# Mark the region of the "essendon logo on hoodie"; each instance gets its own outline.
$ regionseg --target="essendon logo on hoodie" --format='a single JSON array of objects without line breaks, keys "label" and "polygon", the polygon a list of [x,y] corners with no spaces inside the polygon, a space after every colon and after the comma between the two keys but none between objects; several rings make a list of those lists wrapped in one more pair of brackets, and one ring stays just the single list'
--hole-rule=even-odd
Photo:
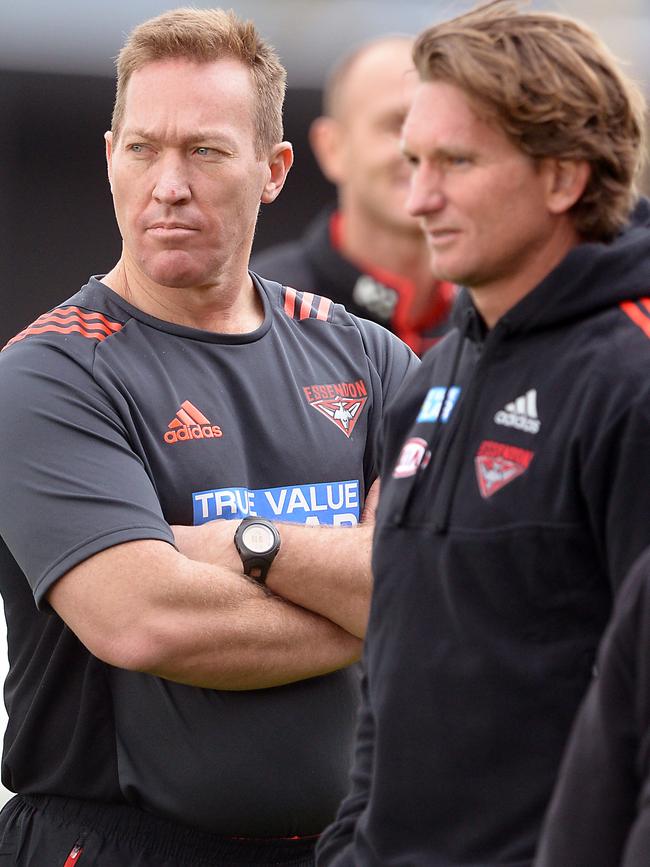
[{"label": "essendon logo on hoodie", "polygon": [[302,388],[308,403],[336,426],[349,438],[361,414],[367,399],[367,387],[361,378],[355,382],[343,382],[332,384],[316,384]]},{"label": "essendon logo on hoodie", "polygon": [[163,438],[166,443],[173,444],[195,440],[219,438],[224,435],[220,427],[211,423],[191,402],[186,400],[181,405],[175,416],[169,424],[168,429],[164,434]]},{"label": "essendon logo on hoodie", "polygon": [[487,499],[510,482],[525,472],[534,456],[533,452],[525,449],[492,441],[487,440],[482,442],[475,457],[475,469],[480,492],[483,498]]}]

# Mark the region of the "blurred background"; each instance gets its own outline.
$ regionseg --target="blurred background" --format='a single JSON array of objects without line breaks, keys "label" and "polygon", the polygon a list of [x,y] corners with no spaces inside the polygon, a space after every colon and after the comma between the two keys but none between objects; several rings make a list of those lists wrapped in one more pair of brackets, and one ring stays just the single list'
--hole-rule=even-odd
[{"label": "blurred background", "polygon": [[[90,274],[106,273],[113,265],[121,250],[105,174],[103,132],[109,127],[114,93],[113,62],[126,34],[140,21],[183,3],[154,0],[113,0],[109,3],[68,0],[45,4],[40,0],[0,0],[0,290],[1,294],[0,346],[47,308],[73,294]],[[254,249],[298,236],[307,221],[334,196],[333,189],[320,175],[307,143],[307,124],[319,113],[321,84],[335,59],[364,40],[390,32],[416,33],[431,23],[470,8],[474,3],[443,0],[238,0],[224,4],[242,17],[253,19],[264,36],[276,47],[289,73],[284,136],[295,144],[295,163],[279,201],[262,209]],[[560,11],[579,17],[596,29],[650,96],[650,3],[646,0],[537,0],[532,7]],[[0,622],[0,679],[6,668],[3,627]],[[193,1],[193,7],[207,7],[216,3]],[[3,708],[0,703],[0,731],[4,730]]]}]

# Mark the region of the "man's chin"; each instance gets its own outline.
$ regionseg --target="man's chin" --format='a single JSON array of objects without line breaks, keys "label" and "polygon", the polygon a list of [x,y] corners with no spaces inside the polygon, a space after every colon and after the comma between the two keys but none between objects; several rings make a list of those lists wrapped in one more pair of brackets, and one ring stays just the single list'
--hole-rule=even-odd
[{"label": "man's chin", "polygon": [[157,261],[146,263],[143,269],[145,273],[154,283],[167,288],[176,288],[180,289],[189,288],[205,282],[205,275],[187,256],[178,256],[169,261],[173,257],[168,257],[168,261]]},{"label": "man's chin", "polygon": [[176,276],[164,276],[156,281],[158,284],[166,288],[175,289],[186,289],[193,288],[198,285],[201,281],[194,277],[189,275],[180,275]]},{"label": "man's chin", "polygon": [[166,272],[159,272],[153,271],[146,274],[152,282],[159,286],[171,289],[185,289],[192,288],[202,282],[194,276],[186,273],[177,274]]},{"label": "man's chin", "polygon": [[465,284],[465,279],[466,274],[464,269],[454,265],[453,263],[447,262],[442,257],[438,256],[433,253],[430,258],[430,264],[432,276],[435,280],[448,282],[458,284]]}]

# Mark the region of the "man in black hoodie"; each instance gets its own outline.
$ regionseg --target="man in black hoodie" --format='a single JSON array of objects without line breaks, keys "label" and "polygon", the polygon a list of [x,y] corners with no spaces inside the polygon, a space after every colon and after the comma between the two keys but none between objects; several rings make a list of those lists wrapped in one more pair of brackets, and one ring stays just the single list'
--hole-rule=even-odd
[{"label": "man in black hoodie", "polygon": [[650,206],[635,195],[635,182],[643,150],[644,100],[594,33],[568,17],[520,10],[517,3],[499,0],[421,33],[413,57],[421,80],[403,130],[403,148],[413,170],[408,206],[427,234],[435,276],[468,287],[454,330],[431,351],[390,409],[385,422],[382,486],[373,556],[375,586],[365,653],[366,677],[351,790],[318,847],[321,867],[451,867],[529,867],[571,722],[591,676],[597,645],[610,613],[612,597],[633,561],[650,541]]}]

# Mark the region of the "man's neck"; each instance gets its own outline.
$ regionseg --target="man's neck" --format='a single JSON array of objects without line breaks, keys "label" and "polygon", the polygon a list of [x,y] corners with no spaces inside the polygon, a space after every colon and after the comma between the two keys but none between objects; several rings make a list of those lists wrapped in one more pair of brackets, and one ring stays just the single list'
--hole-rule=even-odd
[{"label": "man's neck", "polygon": [[247,271],[236,280],[229,280],[227,286],[218,283],[194,287],[168,287],[155,283],[123,255],[115,266],[101,281],[139,310],[164,321],[218,333],[247,333],[259,327],[264,319],[262,303]]},{"label": "man's neck", "polygon": [[413,313],[417,314],[420,308],[425,308],[430,302],[435,290],[435,284],[430,267],[430,254],[423,234],[419,232],[398,231],[394,228],[380,223],[371,223],[347,211],[340,216],[340,251],[345,257],[358,264],[384,270],[408,279],[415,288]]},{"label": "man's neck", "polygon": [[539,248],[526,264],[526,268],[513,275],[509,275],[493,280],[488,284],[469,286],[470,294],[488,329],[492,329],[501,318],[539,285],[562,261],[570,251],[580,243],[580,238],[569,223],[552,237],[547,245]]}]

